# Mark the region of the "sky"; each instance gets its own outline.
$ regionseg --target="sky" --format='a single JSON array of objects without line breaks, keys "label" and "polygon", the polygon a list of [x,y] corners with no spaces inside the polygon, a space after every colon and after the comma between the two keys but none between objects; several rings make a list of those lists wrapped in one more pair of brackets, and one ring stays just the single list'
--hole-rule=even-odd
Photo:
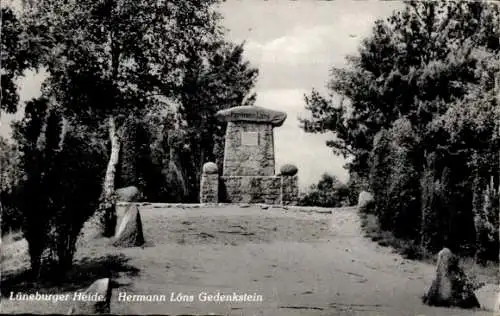
[{"label": "sky", "polygon": [[[224,18],[223,23],[228,30],[227,35],[229,40],[239,43],[245,41],[245,56],[251,64],[259,69],[259,75],[255,90],[257,97],[256,105],[286,112],[288,117],[283,126],[274,130],[277,171],[284,163],[292,163],[298,167],[299,185],[303,189],[318,181],[323,173],[327,172],[336,176],[342,181],[347,181],[348,175],[343,166],[346,160],[333,154],[330,148],[326,147],[326,141],[331,138],[332,134],[307,134],[299,128],[298,116],[306,116],[304,94],[309,93],[313,87],[324,92],[329,76],[329,70],[332,66],[346,67],[345,57],[350,54],[355,54],[362,39],[370,34],[375,19],[388,17],[394,10],[400,9],[403,5],[402,1],[348,0],[323,1],[319,0],[228,0],[219,7]],[[28,71],[23,79],[19,81],[19,90],[21,102],[28,100],[39,95],[41,84],[45,74]],[[7,137],[10,133],[9,123],[14,116],[3,114],[0,120],[0,135]],[[23,114],[19,112],[15,117],[19,117]]]},{"label": "sky", "polygon": [[286,112],[288,117],[283,126],[275,129],[275,148],[277,169],[281,164],[290,163],[297,165],[300,187],[304,188],[318,181],[323,173],[327,172],[335,175],[342,181],[347,181],[348,175],[343,167],[345,160],[341,157],[335,156],[325,142],[333,136],[330,134],[308,134],[300,129],[298,117],[307,115],[305,108],[304,95],[313,88],[326,92],[325,86],[329,77],[329,70],[332,66],[346,67],[345,57],[350,54],[355,54],[362,39],[370,34],[375,20],[387,17],[395,10],[402,8],[404,3],[397,1],[371,1],[337,0],[333,1],[303,0],[296,1],[284,0],[227,0],[220,9],[224,17],[224,24],[228,29],[228,38],[237,42],[246,41],[245,57],[259,69],[259,76],[255,91],[257,95],[256,105]]}]

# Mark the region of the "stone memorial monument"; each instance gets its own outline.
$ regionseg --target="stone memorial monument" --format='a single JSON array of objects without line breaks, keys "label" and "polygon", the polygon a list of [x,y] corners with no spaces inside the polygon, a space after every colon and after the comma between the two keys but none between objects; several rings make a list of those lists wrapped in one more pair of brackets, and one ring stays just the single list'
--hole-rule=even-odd
[{"label": "stone memorial monument", "polygon": [[294,171],[275,174],[275,161],[273,129],[282,125],[286,118],[286,113],[253,106],[240,106],[217,112],[216,117],[219,121],[228,123],[226,133],[222,175],[220,175],[214,163],[209,162],[204,167],[201,181],[200,198],[200,203],[216,203],[220,202],[237,203],[257,203],[291,205],[296,204],[298,197],[298,189],[297,168],[286,168]]}]

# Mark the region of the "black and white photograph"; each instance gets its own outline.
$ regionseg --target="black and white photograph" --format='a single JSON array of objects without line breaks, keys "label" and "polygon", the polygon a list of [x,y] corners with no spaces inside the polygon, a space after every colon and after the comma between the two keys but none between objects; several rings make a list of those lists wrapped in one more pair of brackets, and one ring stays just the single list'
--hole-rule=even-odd
[{"label": "black and white photograph", "polygon": [[500,1],[306,0],[0,0],[1,77],[0,88],[0,315],[28,314],[91,315],[355,316],[500,316]]}]

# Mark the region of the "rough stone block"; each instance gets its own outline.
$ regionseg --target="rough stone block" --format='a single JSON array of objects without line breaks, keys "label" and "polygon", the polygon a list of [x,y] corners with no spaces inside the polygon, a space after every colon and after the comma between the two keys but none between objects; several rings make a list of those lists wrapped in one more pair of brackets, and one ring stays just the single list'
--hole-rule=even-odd
[{"label": "rough stone block", "polygon": [[261,107],[255,106],[239,106],[228,109],[220,111],[216,113],[216,118],[221,121],[228,122],[244,122],[263,123],[271,125],[275,127],[281,126],[287,117],[286,113],[278,111],[267,109]]},{"label": "rough stone block", "polygon": [[81,293],[75,292],[73,298],[77,301],[70,309],[68,313],[70,315],[75,314],[82,315],[105,314],[110,314],[110,303],[112,291],[111,282],[109,278],[104,278],[96,281],[91,285],[90,285],[88,289]]},{"label": "rough stone block", "polygon": [[200,203],[219,203],[219,178],[218,174],[208,174],[204,173],[202,175],[200,187]]},{"label": "rough stone block", "polygon": [[223,167],[223,176],[273,176],[275,173],[274,143],[272,126],[268,124],[243,122],[230,122],[227,127]]},{"label": "rough stone block", "polygon": [[493,312],[500,313],[500,285],[496,284],[489,283],[484,285],[480,288],[475,291],[475,294],[480,304],[482,309]]},{"label": "rough stone block", "polygon": [[224,188],[223,194],[224,198],[224,202],[235,203],[251,203],[274,204],[281,204],[282,201],[281,196],[281,177],[277,176],[221,176],[222,187]]},{"label": "rough stone block", "polygon": [[138,207],[134,204],[130,204],[130,205],[126,210],[117,227],[116,233],[113,239],[113,245],[117,247],[129,247],[142,246],[145,242],[143,232],[142,223]]},{"label": "rough stone block", "polygon": [[437,266],[436,271],[436,276],[423,300],[425,304],[433,306],[457,306],[463,308],[479,308],[480,306],[478,299],[475,295],[473,286],[458,263],[458,258],[447,248],[443,248],[438,254]]},{"label": "rough stone block", "polygon": [[294,176],[281,176],[282,180],[282,204],[285,205],[297,205],[299,197],[298,178],[295,174]]},{"label": "rough stone block", "polygon": [[374,201],[374,198],[372,194],[366,191],[361,191],[358,198],[358,208],[359,210],[363,210],[370,206]]},{"label": "rough stone block", "polygon": [[141,195],[139,190],[137,187],[133,186],[127,186],[129,187],[120,188],[116,190],[115,191],[115,196],[117,200],[117,201],[130,202],[135,202],[139,200]]}]

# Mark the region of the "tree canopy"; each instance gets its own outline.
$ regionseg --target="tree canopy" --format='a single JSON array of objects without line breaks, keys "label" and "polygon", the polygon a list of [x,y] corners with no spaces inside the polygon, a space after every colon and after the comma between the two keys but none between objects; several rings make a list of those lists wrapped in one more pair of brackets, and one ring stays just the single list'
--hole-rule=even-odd
[{"label": "tree canopy", "polygon": [[16,112],[19,99],[17,92],[16,80],[23,75],[23,71],[28,68],[33,67],[36,62],[36,54],[27,47],[21,22],[12,9],[6,6],[2,6],[1,11],[1,27],[2,31],[0,52],[2,69],[1,70],[0,115],[2,110],[8,113],[12,113]]},{"label": "tree canopy", "polygon": [[[491,188],[498,185],[499,111],[499,86],[495,87],[495,80],[500,70],[500,8],[497,3],[483,1],[467,2],[439,2],[409,1],[403,10],[394,12],[389,18],[375,22],[371,35],[363,40],[357,54],[347,57],[347,68],[332,68],[326,97],[315,89],[304,98],[311,117],[301,120],[304,131],[316,133],[331,131],[335,137],[326,143],[337,154],[352,158],[347,165],[352,179],[361,183],[354,186],[374,191],[376,214],[383,229],[392,231],[399,237],[412,239],[428,250],[435,250],[447,246],[463,253],[487,253],[481,248],[496,249],[496,256],[489,252],[489,259],[498,260],[498,231],[492,231],[492,227],[498,227],[498,215],[491,203],[482,204],[477,201],[496,201],[498,192]],[[490,185],[490,177],[496,180]]]},{"label": "tree canopy", "polygon": [[[215,124],[214,114],[218,109],[252,103],[256,96],[251,92],[258,72],[243,57],[243,44],[232,44],[226,40],[217,7],[219,0],[156,1],[146,0],[99,0],[81,1],[42,0],[25,2],[19,14],[8,8],[2,8],[2,111],[15,112],[19,101],[15,82],[27,68],[44,69],[47,74],[42,86],[42,96],[27,102],[23,120],[14,124],[15,158],[1,156],[2,165],[9,164],[21,173],[18,183],[10,184],[8,193],[2,182],[2,201],[9,200],[9,210],[21,215],[23,233],[29,244],[32,268],[35,273],[40,271],[47,251],[64,271],[71,265],[77,238],[84,222],[106,226],[104,230],[114,227],[109,220],[113,212],[113,195],[116,183],[116,174],[131,173],[132,185],[139,185],[130,164],[149,165],[138,173],[146,177],[151,195],[174,187],[162,167],[174,165],[173,173],[183,176],[182,182],[196,183],[203,163],[208,159],[215,160],[218,153],[216,146],[224,135],[224,127]],[[189,189],[189,196],[196,196],[196,184]],[[9,146],[0,142],[2,148]]]},{"label": "tree canopy", "polygon": [[436,146],[439,139],[431,127],[452,107],[471,99],[474,93],[480,92],[482,100],[492,97],[493,79],[498,67],[498,54],[500,47],[498,38],[499,8],[494,3],[480,2],[442,3],[412,1],[403,10],[395,13],[385,20],[376,21],[372,35],[363,40],[358,54],[347,58],[349,67],[345,68],[333,68],[328,88],[332,96],[340,96],[340,102],[335,102],[336,98],[323,96],[315,89],[305,97],[306,107],[311,112],[311,119],[302,119],[303,127],[308,132],[333,131],[336,137],[327,143],[336,153],[355,158],[350,170],[367,174],[369,153],[372,149],[374,136],[382,129],[390,128],[393,122],[402,117],[408,118],[414,128],[422,134],[421,144],[427,146]]}]

